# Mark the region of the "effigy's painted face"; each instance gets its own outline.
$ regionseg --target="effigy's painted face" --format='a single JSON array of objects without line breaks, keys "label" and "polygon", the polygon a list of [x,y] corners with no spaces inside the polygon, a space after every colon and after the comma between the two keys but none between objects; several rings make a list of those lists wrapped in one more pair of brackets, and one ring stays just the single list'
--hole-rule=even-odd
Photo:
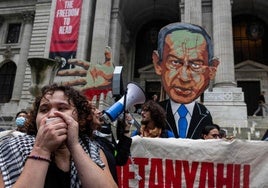
[{"label": "effigy's painted face", "polygon": [[202,35],[198,33],[194,33],[184,30],[177,30],[179,31],[174,31],[166,36],[163,49],[162,58],[162,62],[159,62],[159,58],[157,52],[154,52],[153,56],[153,60],[155,68],[156,73],[161,76],[163,86],[166,92],[172,100],[178,103],[186,104],[191,102],[198,98],[205,90],[209,86],[209,81],[215,77],[216,70],[218,63],[215,64],[215,66],[209,66],[208,61],[208,57],[207,44],[205,39]]}]

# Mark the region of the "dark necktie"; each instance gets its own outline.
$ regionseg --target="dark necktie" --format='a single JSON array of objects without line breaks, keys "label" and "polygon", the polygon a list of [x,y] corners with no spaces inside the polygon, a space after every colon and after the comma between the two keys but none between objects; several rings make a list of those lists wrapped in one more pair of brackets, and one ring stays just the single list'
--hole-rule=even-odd
[{"label": "dark necktie", "polygon": [[186,134],[188,122],[187,121],[186,116],[188,112],[188,111],[184,104],[181,104],[177,111],[178,111],[178,113],[180,117],[178,121],[179,133],[180,138],[186,138]]}]

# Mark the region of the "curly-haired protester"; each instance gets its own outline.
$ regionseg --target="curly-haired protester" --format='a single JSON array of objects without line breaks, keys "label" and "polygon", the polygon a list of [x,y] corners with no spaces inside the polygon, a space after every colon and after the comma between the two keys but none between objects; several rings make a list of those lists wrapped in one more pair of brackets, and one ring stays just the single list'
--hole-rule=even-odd
[{"label": "curly-haired protester", "polygon": [[159,104],[152,100],[149,100],[142,105],[141,112],[142,119],[141,120],[141,126],[140,130],[134,131],[131,136],[139,135],[143,137],[153,137],[170,138],[174,137],[174,134],[170,131],[166,129],[166,113],[162,107]]},{"label": "curly-haired protester", "polygon": [[91,112],[91,106],[83,95],[72,87],[53,84],[42,88],[41,95],[35,99],[32,110],[25,125],[27,128],[27,135],[15,137],[2,142],[0,146],[0,187],[54,187],[117,187],[110,173],[105,156],[97,144],[89,139],[90,133],[93,134],[85,127],[89,123],[87,118]]}]

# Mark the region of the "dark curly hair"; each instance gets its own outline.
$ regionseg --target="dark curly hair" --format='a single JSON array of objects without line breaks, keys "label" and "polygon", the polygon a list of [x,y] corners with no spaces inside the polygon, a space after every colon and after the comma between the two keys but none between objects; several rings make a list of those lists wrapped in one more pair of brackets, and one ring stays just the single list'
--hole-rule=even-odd
[{"label": "dark curly hair", "polygon": [[16,114],[15,119],[22,113],[26,114],[27,116],[28,114],[29,113],[25,110],[22,110],[20,111]]},{"label": "dark curly hair", "polygon": [[72,102],[77,110],[79,127],[79,134],[86,134],[91,137],[92,132],[91,128],[87,125],[90,125],[88,117],[91,113],[92,106],[91,105],[88,101],[86,97],[80,92],[72,87],[55,84],[51,84],[53,85],[48,85],[43,87],[41,90],[41,95],[37,96],[33,104],[32,110],[30,111],[28,119],[25,124],[27,128],[27,134],[31,135],[35,135],[37,134],[37,130],[36,119],[38,113],[41,100],[45,97],[46,94],[52,94],[56,91],[63,91],[65,95],[68,99],[69,104]]},{"label": "dark curly hair", "polygon": [[151,114],[151,118],[154,122],[154,125],[158,128],[165,129],[166,127],[166,113],[164,109],[156,102],[152,100],[150,100],[143,104],[141,109],[145,111],[149,111]]},{"label": "dark curly hair", "polygon": [[216,124],[211,124],[206,126],[202,129],[201,138],[205,139],[204,138],[204,135],[208,135],[209,134],[211,130],[216,129],[219,131],[220,131],[220,126]]}]

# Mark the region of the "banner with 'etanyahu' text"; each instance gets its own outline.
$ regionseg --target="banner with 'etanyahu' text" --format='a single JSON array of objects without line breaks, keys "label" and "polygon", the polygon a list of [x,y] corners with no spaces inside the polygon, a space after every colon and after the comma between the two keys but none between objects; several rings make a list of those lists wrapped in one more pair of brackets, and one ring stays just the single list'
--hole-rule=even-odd
[{"label": "banner with 'etanyahu' text", "polygon": [[72,68],[66,62],[70,59],[76,57],[77,46],[78,42],[78,37],[80,22],[81,10],[82,4],[82,0],[56,0],[56,6],[51,40],[49,57],[53,59],[56,57],[60,57],[63,61],[64,64],[62,66],[63,69]]},{"label": "banner with 'etanyahu' text", "polygon": [[142,138],[135,135],[131,148],[131,157],[127,164],[122,167],[117,167],[119,187],[130,188],[191,188],[268,188],[268,141],[251,141],[237,140],[229,141],[212,139],[208,140],[174,139],[176,138]]}]

